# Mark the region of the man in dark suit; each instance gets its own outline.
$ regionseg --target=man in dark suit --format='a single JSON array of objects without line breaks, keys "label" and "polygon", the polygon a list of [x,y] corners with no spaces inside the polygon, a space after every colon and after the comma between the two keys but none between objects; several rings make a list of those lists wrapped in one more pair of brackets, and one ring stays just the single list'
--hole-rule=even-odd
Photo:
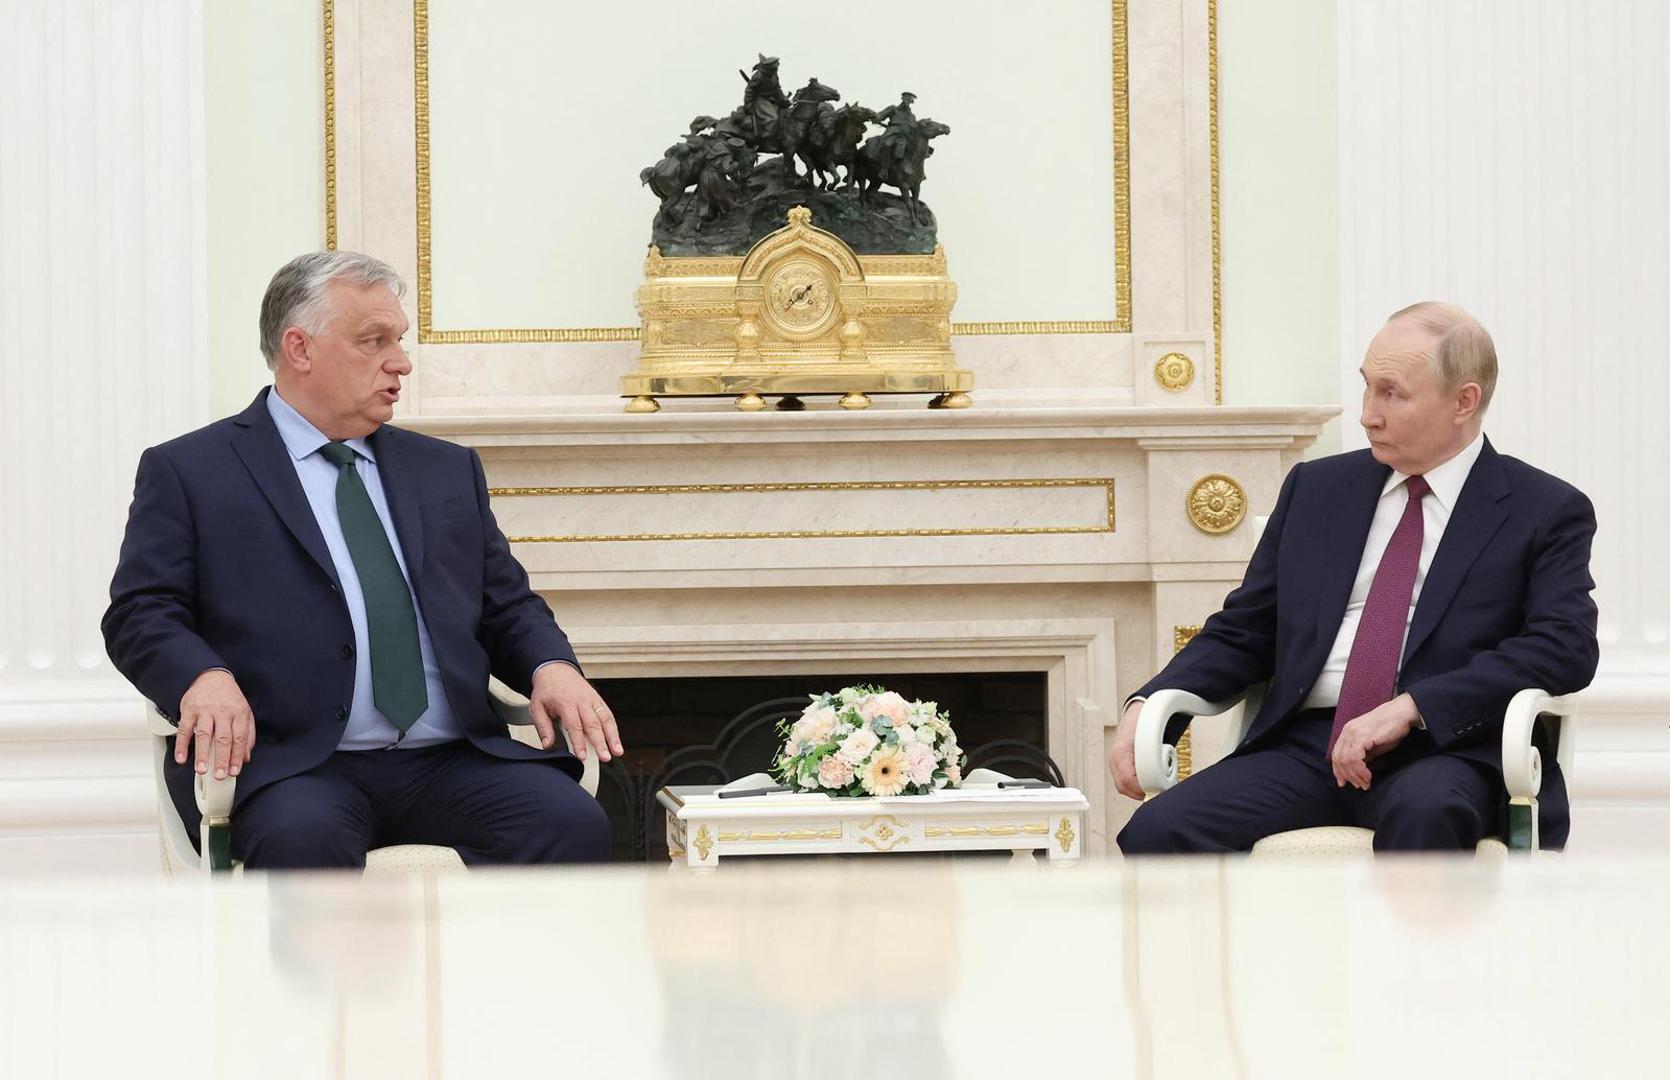
[{"label": "man in dark suit", "polygon": [[[452,846],[470,864],[590,861],[605,859],[609,840],[606,816],[577,783],[581,763],[557,744],[559,724],[578,755],[623,753],[614,717],[579,670],[573,651],[511,552],[492,515],[480,460],[473,450],[388,426],[410,361],[404,349],[403,284],[388,265],[354,252],[319,252],[294,259],[275,274],[262,304],[259,337],[274,380],[243,413],[147,450],[141,457],[130,516],[102,628],[114,665],[180,729],[166,774],[176,805],[195,836],[192,772],[238,777],[231,851],[250,868],[363,866],[368,848],[404,842]],[[490,674],[526,695],[543,750],[512,740],[488,698]]]},{"label": "man in dark suit", "polygon": [[[1421,303],[1395,313],[1366,350],[1362,420],[1371,448],[1299,464],[1288,475],[1241,585],[1184,649],[1129,701],[1108,762],[1119,791],[1140,800],[1134,760],[1135,717],[1146,694],[1169,687],[1224,701],[1268,681],[1262,708],[1231,756],[1142,805],[1117,839],[1124,853],[1244,851],[1270,833],[1328,824],[1374,828],[1376,850],[1466,850],[1497,830],[1506,803],[1500,756],[1503,713],[1512,694],[1529,686],[1564,695],[1587,686],[1599,662],[1589,554],[1596,525],[1591,501],[1567,483],[1495,451],[1480,429],[1496,380],[1496,357],[1489,334],[1453,304]],[[1545,772],[1540,829],[1544,846],[1562,847],[1570,824],[1563,782],[1556,765]]]}]

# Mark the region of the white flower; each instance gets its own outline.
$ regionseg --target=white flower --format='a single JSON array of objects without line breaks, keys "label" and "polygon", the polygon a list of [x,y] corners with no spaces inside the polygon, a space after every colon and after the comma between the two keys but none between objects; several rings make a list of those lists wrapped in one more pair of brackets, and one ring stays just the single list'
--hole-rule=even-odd
[{"label": "white flower", "polygon": [[960,784],[962,777],[961,769],[959,765],[953,763],[947,766],[945,770],[948,783],[953,786]]},{"label": "white flower", "polygon": [[876,735],[867,729],[859,729],[846,737],[842,742],[838,755],[849,764],[855,766],[861,765],[876,747],[879,741]]},{"label": "white flower", "polygon": [[894,729],[899,746],[908,746],[920,744],[918,730],[908,726]]},{"label": "white flower", "polygon": [[837,715],[834,709],[825,706],[809,708],[795,724],[791,730],[791,737],[797,737],[806,744],[815,745],[827,742],[836,725]]},{"label": "white flower", "polygon": [[935,740],[936,734],[932,728],[924,724],[913,729],[913,734],[916,741],[932,746]]}]

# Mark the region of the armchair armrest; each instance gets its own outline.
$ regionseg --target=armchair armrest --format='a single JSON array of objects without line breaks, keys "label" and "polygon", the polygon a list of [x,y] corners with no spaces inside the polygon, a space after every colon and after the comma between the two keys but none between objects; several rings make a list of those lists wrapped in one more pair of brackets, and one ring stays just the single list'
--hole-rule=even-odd
[{"label": "armchair armrest", "polygon": [[1213,703],[1187,691],[1169,689],[1156,692],[1146,699],[1138,715],[1134,749],[1138,781],[1146,794],[1153,795],[1167,790],[1177,783],[1177,760],[1175,747],[1165,742],[1165,729],[1171,717],[1180,713],[1196,716],[1214,716],[1229,711],[1239,703],[1239,699]]},{"label": "armchair armrest", "polygon": [[[512,737],[533,746],[538,746],[537,736],[531,731],[532,721],[528,711],[529,699],[512,689],[497,678],[490,678],[489,687],[495,709],[511,729]],[[595,798],[600,774],[600,769],[597,754],[592,752],[586,754],[582,762],[582,773],[579,783],[583,790]],[[575,751],[565,729],[559,724],[556,729],[563,739],[570,753]],[[518,728],[527,732],[526,737],[520,732]]]},{"label": "armchair armrest", "polygon": [[1509,849],[1534,851],[1540,848],[1538,801],[1543,771],[1540,751],[1533,745],[1532,739],[1537,719],[1545,714],[1562,718],[1556,749],[1557,760],[1569,766],[1573,743],[1570,727],[1577,710],[1577,695],[1552,696],[1539,688],[1528,688],[1515,693],[1504,714],[1502,753],[1502,765],[1505,785],[1509,798],[1506,841]]},{"label": "armchair armrest", "polygon": [[[1542,715],[1554,715],[1568,721],[1576,716],[1578,695],[1553,696],[1538,688],[1528,688],[1518,692],[1511,700],[1504,715],[1502,757],[1504,780],[1510,799],[1532,799],[1539,795],[1542,777],[1541,752],[1531,743],[1536,720]],[[1564,763],[1569,760],[1572,736],[1563,722],[1558,741],[1557,759]]]}]

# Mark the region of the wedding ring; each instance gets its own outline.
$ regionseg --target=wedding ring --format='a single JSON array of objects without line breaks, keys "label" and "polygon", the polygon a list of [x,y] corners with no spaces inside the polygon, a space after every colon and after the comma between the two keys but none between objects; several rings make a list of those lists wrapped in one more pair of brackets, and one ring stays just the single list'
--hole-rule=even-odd
[{"label": "wedding ring", "polygon": [[602,716],[605,710],[603,706],[599,704],[594,704],[593,709],[594,715]]}]

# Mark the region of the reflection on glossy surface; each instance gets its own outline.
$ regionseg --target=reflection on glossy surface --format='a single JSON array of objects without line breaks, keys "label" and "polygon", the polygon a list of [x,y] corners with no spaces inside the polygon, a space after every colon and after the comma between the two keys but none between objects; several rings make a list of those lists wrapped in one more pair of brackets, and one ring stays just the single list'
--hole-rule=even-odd
[{"label": "reflection on glossy surface", "polygon": [[1539,858],[1294,863],[1220,859],[1088,864],[1060,874],[962,862],[834,861],[738,866],[710,876],[645,871],[493,872],[421,880],[301,876],[148,885],[92,879],[0,883],[0,1076],[284,1076],[509,1077],[527,1075],[654,1077],[1338,1076],[1661,1075],[1670,1043],[1662,1016],[1670,1001],[1670,863]]}]

